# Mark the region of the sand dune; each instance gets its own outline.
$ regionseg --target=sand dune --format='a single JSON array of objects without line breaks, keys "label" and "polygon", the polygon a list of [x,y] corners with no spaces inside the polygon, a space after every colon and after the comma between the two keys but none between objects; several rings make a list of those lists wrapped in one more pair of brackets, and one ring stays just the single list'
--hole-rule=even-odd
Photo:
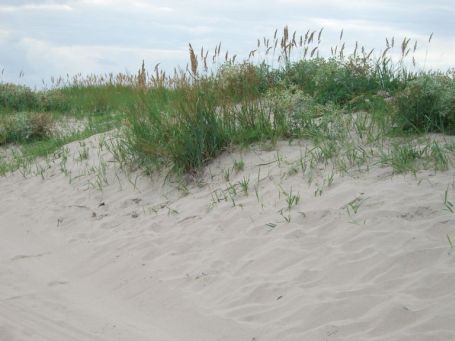
[{"label": "sand dune", "polygon": [[[455,340],[455,255],[446,235],[455,237],[455,215],[444,207],[444,193],[448,188],[448,200],[455,200],[453,169],[443,172],[422,171],[414,175],[393,175],[391,169],[376,167],[355,176],[334,176],[326,169],[315,175],[311,184],[295,166],[303,146],[278,144],[278,151],[265,151],[258,148],[224,155],[208,166],[205,176],[183,189],[157,175],[151,178],[121,172],[108,151],[99,149],[101,135],[86,140],[84,148],[79,142],[69,145],[68,164],[63,167],[61,159],[56,159],[41,176],[23,177],[19,172],[0,178],[0,340],[10,341],[29,340],[57,341],[70,340],[236,341],[361,340]],[[244,159],[245,169],[238,172],[232,169],[234,160]],[[287,197],[299,196],[298,204],[288,209]],[[89,151],[87,161],[80,157],[81,147]],[[237,183],[248,181],[248,195]],[[229,168],[229,182],[224,178]]]}]

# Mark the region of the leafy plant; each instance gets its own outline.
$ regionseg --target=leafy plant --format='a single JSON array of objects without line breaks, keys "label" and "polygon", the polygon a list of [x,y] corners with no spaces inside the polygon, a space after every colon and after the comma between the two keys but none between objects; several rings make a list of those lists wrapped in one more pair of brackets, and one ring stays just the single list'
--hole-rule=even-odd
[{"label": "leafy plant", "polygon": [[403,129],[421,132],[443,132],[455,134],[455,80],[447,75],[439,74],[422,74],[415,79],[407,83],[403,91],[398,94],[395,100],[398,112],[396,120]]}]

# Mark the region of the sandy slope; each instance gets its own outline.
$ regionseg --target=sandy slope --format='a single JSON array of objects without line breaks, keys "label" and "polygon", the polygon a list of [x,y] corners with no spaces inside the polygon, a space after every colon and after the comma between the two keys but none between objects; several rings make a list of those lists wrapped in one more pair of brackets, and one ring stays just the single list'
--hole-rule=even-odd
[{"label": "sandy slope", "polygon": [[[415,176],[391,176],[391,170],[378,168],[356,177],[336,177],[329,187],[327,173],[315,178],[310,186],[300,172],[291,176],[302,147],[280,144],[281,161],[276,163],[276,152],[255,150],[223,156],[213,163],[203,180],[190,186],[187,195],[159,177],[152,180],[120,173],[108,151],[99,151],[99,136],[86,140],[91,152],[88,161],[76,161],[82,147],[77,143],[71,145],[67,169],[72,171],[71,177],[63,175],[59,159],[41,176],[24,177],[17,173],[0,179],[0,341],[27,340],[59,341],[72,340],[157,340],[231,341],[246,340],[455,340],[455,254],[449,246],[447,233],[455,240],[455,215],[444,209],[443,198],[447,187],[449,200],[455,201],[453,170],[441,173],[421,172]],[[221,175],[241,156],[245,162],[245,170],[230,176],[232,185],[250,177],[249,196],[245,195],[238,186],[234,201],[222,199],[228,184]],[[300,193],[300,202],[287,213],[285,193]],[[259,177],[258,200],[253,188]],[[280,213],[280,209],[291,220],[288,224]],[[105,179],[101,192],[96,187]],[[104,163],[107,176],[101,176]]]}]

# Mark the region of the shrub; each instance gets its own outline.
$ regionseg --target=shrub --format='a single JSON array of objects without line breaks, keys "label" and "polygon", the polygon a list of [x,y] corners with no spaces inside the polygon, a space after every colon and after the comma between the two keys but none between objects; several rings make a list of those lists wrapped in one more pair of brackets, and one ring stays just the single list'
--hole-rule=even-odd
[{"label": "shrub", "polygon": [[331,102],[341,105],[345,105],[360,95],[364,96],[376,94],[379,91],[385,91],[394,92],[400,87],[401,83],[399,75],[394,75],[389,66],[376,62],[353,57],[346,60],[317,58],[308,60],[302,60],[290,65],[284,75],[285,81],[289,84],[298,86],[306,93],[314,97],[319,103],[323,104]]},{"label": "shrub", "polygon": [[47,113],[16,113],[18,114],[4,116],[0,118],[0,145],[3,144],[19,142],[27,142],[33,140],[39,140],[47,138],[51,135],[54,123],[52,116]]},{"label": "shrub", "polygon": [[267,106],[271,112],[272,115],[273,125],[278,134],[284,137],[295,137],[301,135],[301,129],[304,128],[306,119],[311,116],[311,109],[308,107],[312,107],[314,103],[313,99],[301,90],[295,87],[291,87],[283,90],[270,90],[266,97]]},{"label": "shrub", "polygon": [[299,138],[312,136],[323,132],[316,132],[319,128],[315,119],[319,117],[326,116],[337,111],[337,107],[330,103],[324,104],[320,104],[312,97],[294,86],[281,90],[269,91],[265,99],[267,108],[271,111],[274,133],[275,136],[289,138]]},{"label": "shrub", "polygon": [[33,113],[29,115],[28,120],[29,132],[28,139],[43,139],[49,137],[52,133],[54,125],[54,121],[52,116],[48,113],[39,112],[41,113]]},{"label": "shrub", "polygon": [[47,111],[57,111],[62,112],[71,110],[71,104],[68,97],[64,93],[61,89],[55,89],[54,90],[50,90],[39,92],[38,95],[40,107],[40,110]]},{"label": "shrub", "polygon": [[25,86],[10,84],[0,84],[0,111],[2,108],[4,112],[6,110],[19,111],[23,111],[31,109],[35,109],[39,108],[39,100],[37,95],[29,88]]},{"label": "shrub", "polygon": [[444,75],[432,75],[426,74],[419,76],[415,79],[409,82],[403,91],[396,96],[395,101],[397,108],[398,114],[396,118],[397,123],[402,129],[420,132],[443,132],[453,134],[455,133],[455,80],[448,76]]}]

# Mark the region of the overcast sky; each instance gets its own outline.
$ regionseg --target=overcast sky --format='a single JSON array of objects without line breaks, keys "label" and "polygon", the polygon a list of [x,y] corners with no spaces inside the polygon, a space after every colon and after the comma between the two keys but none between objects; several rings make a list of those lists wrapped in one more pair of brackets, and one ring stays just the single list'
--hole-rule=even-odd
[{"label": "overcast sky", "polygon": [[[364,0],[234,0],[228,1],[202,0],[0,0],[0,70],[4,69],[1,81],[23,83],[33,86],[40,86],[42,78],[48,83],[51,76],[62,76],[79,73],[136,72],[143,59],[150,70],[157,62],[169,70],[178,65],[185,67],[188,59],[188,42],[197,49],[203,46],[212,50],[219,41],[230,53],[245,56],[256,46],[256,38],[272,37],[275,29],[289,25],[289,29],[304,34],[307,29],[317,30],[324,26],[322,44],[329,47],[335,43],[340,32],[344,28],[344,38],[349,45],[357,41],[370,48],[383,49],[385,45],[385,38],[394,36],[399,41],[405,36],[420,40],[420,49],[416,57],[421,66],[426,59],[426,67],[446,69],[455,64],[455,0],[399,0]],[[426,58],[426,42],[433,31],[434,35]],[[18,78],[21,71],[26,75]]]}]

